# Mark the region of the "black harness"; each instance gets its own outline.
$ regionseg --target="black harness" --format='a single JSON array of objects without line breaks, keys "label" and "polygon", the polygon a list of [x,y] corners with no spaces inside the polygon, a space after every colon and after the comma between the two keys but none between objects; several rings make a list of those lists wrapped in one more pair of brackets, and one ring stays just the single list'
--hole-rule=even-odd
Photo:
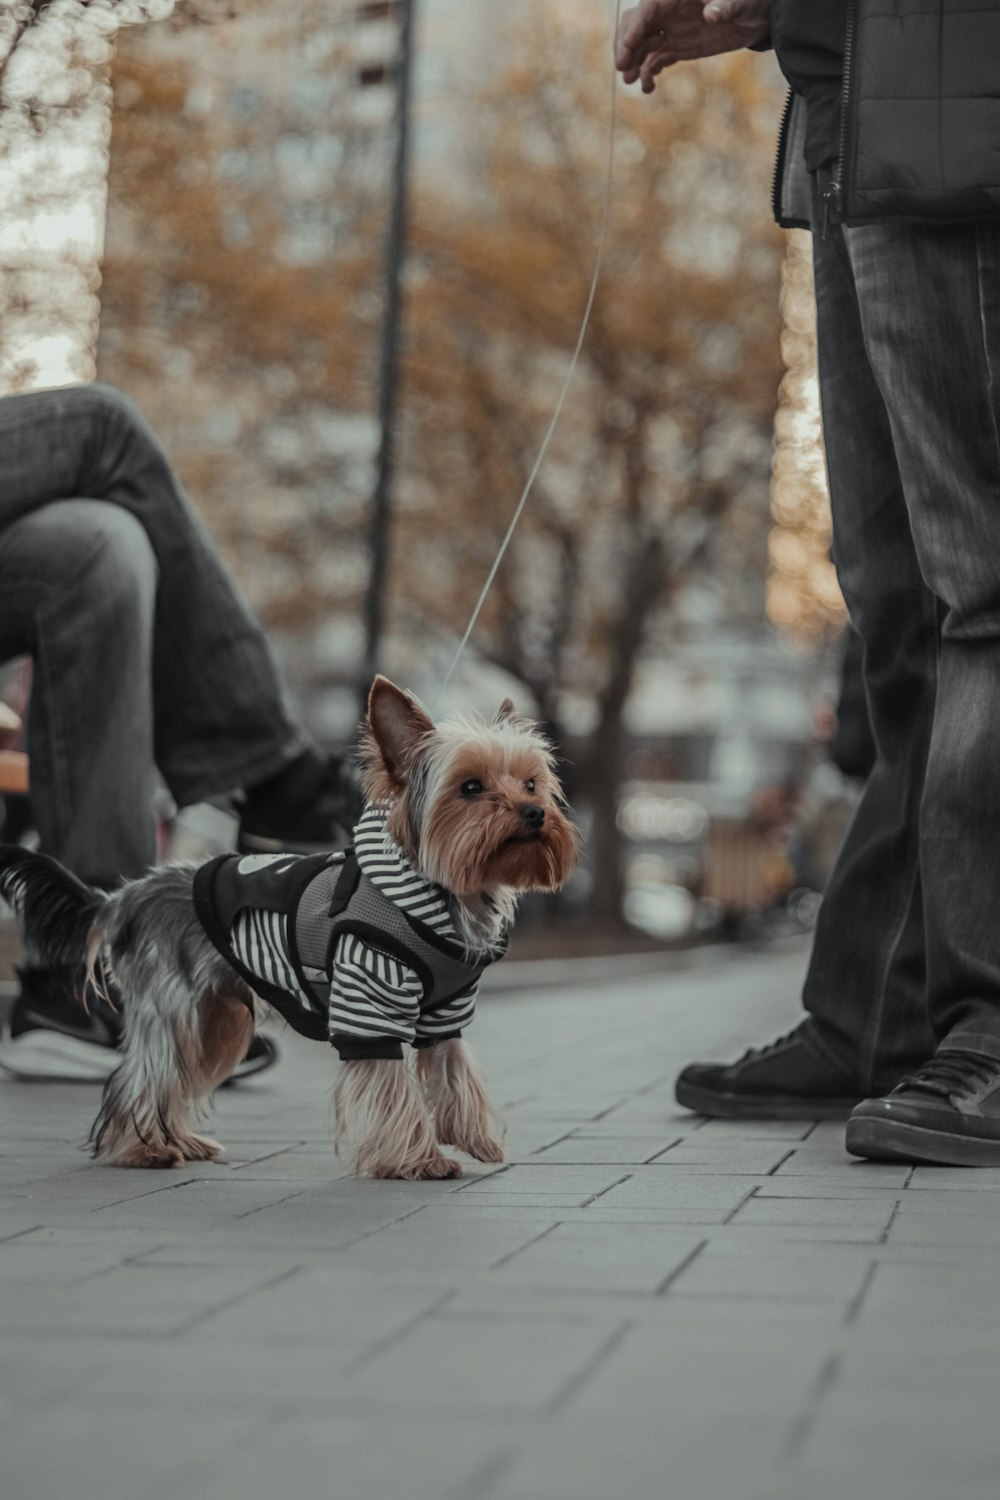
[{"label": "black harness", "polygon": [[[337,943],[343,934],[353,934],[371,947],[398,960],[416,974],[422,986],[421,1012],[429,1012],[472,989],[486,969],[506,952],[506,937],[499,947],[473,961],[462,948],[398,907],[362,870],[353,848],[337,855],[285,856],[260,868],[239,871],[242,855],[220,855],[196,871],[193,890],[196,913],[210,941],[253,991],[275,1008],[297,1032],[312,1039],[327,1040],[330,982]],[[239,912],[249,909],[283,916],[287,958],[301,993],[295,994],[249,969],[232,949],[231,934]]]}]

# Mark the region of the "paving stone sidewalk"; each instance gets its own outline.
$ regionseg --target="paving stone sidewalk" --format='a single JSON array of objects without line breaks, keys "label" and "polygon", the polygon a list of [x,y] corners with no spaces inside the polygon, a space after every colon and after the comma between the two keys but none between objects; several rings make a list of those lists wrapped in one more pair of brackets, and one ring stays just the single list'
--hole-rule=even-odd
[{"label": "paving stone sidewalk", "polygon": [[917,1170],[852,1162],[833,1124],[732,1125],[688,1116],[672,1104],[671,1079],[692,1057],[730,1056],[794,1023],[802,954],[727,956],[660,976],[486,997],[473,1036],[509,1125],[510,1163],[497,1170],[471,1164],[461,1181],[419,1186],[346,1177],[328,1146],[330,1060],[324,1048],[286,1037],[280,1068],[219,1098],[212,1129],[230,1148],[227,1163],[159,1174],[97,1167],[78,1148],[97,1101],[93,1088],[0,1084],[0,1494],[11,1500],[263,1500],[334,1495],[343,1500],[747,1500],[992,1500],[1000,1490],[1000,1171]]}]

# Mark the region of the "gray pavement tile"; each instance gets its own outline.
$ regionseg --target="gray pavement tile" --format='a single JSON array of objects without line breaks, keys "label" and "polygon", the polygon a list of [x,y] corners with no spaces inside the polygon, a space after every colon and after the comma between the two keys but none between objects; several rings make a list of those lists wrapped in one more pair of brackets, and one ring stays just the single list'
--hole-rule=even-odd
[{"label": "gray pavement tile", "polygon": [[957,1495],[966,1500],[983,1500],[995,1494],[1000,1463],[1000,1441],[996,1421],[996,1385],[1000,1364],[995,1345],[991,1353],[971,1360],[961,1349],[941,1349],[923,1358],[900,1358],[899,1350],[881,1354],[875,1348],[847,1352],[836,1365],[834,1378],[808,1416],[791,1473],[779,1492],[783,1496],[832,1495],[822,1476],[834,1469],[842,1494],[884,1495],[896,1500],[933,1500]]},{"label": "gray pavement tile", "polygon": [[[739,1238],[733,1242],[744,1246],[753,1238],[763,1247],[773,1244],[801,1245],[806,1246],[811,1244],[844,1246],[861,1245],[872,1247],[882,1244],[886,1231],[875,1226],[853,1225],[842,1221],[836,1227],[822,1223],[805,1223],[799,1222],[771,1224],[757,1222],[738,1230]],[[724,1227],[727,1233],[732,1230],[731,1219]]]},{"label": "gray pavement tile", "polygon": [[599,1362],[622,1329],[620,1322],[595,1320],[582,1325],[534,1318],[501,1320],[469,1316],[427,1320],[364,1366],[352,1379],[352,1397],[379,1404],[433,1412],[489,1412],[494,1415],[535,1413],[555,1403]]},{"label": "gray pavement tile", "polygon": [[740,1227],[755,1226],[814,1226],[828,1229],[833,1237],[840,1228],[859,1228],[885,1231],[896,1210],[887,1200],[870,1201],[866,1198],[831,1200],[805,1198],[771,1199],[754,1196],[741,1206],[733,1222]]},{"label": "gray pavement tile", "polygon": [[578,1199],[592,1197],[602,1193],[626,1175],[626,1170],[615,1166],[589,1165],[564,1165],[554,1162],[548,1165],[515,1165],[462,1187],[459,1191],[462,1196],[477,1196],[483,1193],[528,1196],[551,1193],[571,1196]]},{"label": "gray pavement tile", "polygon": [[436,1419],[425,1414],[417,1421],[330,1412],[284,1421],[269,1428],[258,1441],[240,1446],[222,1462],[195,1474],[189,1484],[173,1490],[169,1500],[251,1500],[289,1493],[309,1497],[332,1493],[353,1500],[384,1500],[397,1495],[410,1500],[466,1500],[486,1494],[492,1480],[509,1465],[523,1436],[523,1426],[463,1419],[459,1424],[450,1416]]},{"label": "gray pavement tile", "polygon": [[0,1486],[9,1500],[47,1500],[65,1496],[106,1497],[111,1500],[167,1500],[190,1476],[195,1466],[213,1459],[220,1463],[253,1436],[253,1417],[247,1413],[191,1412],[184,1414],[182,1441],[170,1413],[155,1405],[129,1411],[127,1422],[112,1404],[98,1405],[86,1397],[74,1403],[61,1402],[56,1421],[51,1407],[20,1413],[16,1423],[4,1427],[0,1457]]},{"label": "gray pavement tile", "polygon": [[699,1127],[697,1132],[699,1139],[714,1140],[752,1140],[756,1139],[801,1141],[811,1136],[815,1129],[813,1122],[793,1121],[743,1121],[707,1119]]},{"label": "gray pavement tile", "polygon": [[589,1205],[594,1199],[594,1195],[586,1192],[570,1193],[547,1193],[540,1191],[522,1193],[496,1193],[485,1191],[469,1195],[465,1201],[470,1205],[508,1206],[512,1209],[521,1208],[577,1209]]},{"label": "gray pavement tile", "polygon": [[977,1214],[959,1213],[953,1216],[940,1212],[912,1211],[907,1203],[901,1207],[888,1232],[887,1240],[890,1245],[908,1244],[930,1246],[964,1245],[1000,1247],[1000,1219]]},{"label": "gray pavement tile", "polygon": [[421,1211],[339,1252],[344,1262],[393,1272],[429,1268],[439,1275],[480,1274],[525,1245],[544,1231],[547,1225],[531,1215],[520,1221],[513,1216],[486,1221],[478,1221],[457,1215],[439,1216],[430,1211]]},{"label": "gray pavement tile", "polygon": [[1000,1168],[961,1169],[941,1167],[917,1166],[913,1171],[909,1187],[914,1190],[933,1188],[948,1191],[1000,1192]]},{"label": "gray pavement tile", "polygon": [[827,1177],[834,1178],[848,1184],[876,1186],[880,1184],[902,1188],[908,1183],[912,1169],[907,1166],[871,1163],[853,1159],[843,1153],[827,1154],[805,1148],[794,1151],[776,1170],[775,1176]]},{"label": "gray pavement tile", "polygon": [[738,1208],[752,1190],[753,1182],[737,1176],[689,1174],[676,1173],[660,1167],[652,1166],[634,1170],[628,1178],[614,1187],[599,1199],[603,1207],[645,1207],[649,1208],[682,1207],[732,1211]]},{"label": "gray pavement tile", "polygon": [[[943,1331],[960,1325],[966,1329],[990,1328],[996,1334],[1000,1320],[1000,1299],[996,1294],[996,1281],[986,1266],[966,1266],[959,1271],[945,1272],[937,1264],[880,1264],[868,1288],[862,1309],[861,1324],[870,1328],[876,1318],[912,1331],[918,1327]],[[998,1342],[997,1357],[1000,1369],[1000,1346]]]},{"label": "gray pavement tile", "polygon": [[744,1499],[753,1480],[770,1474],[773,1455],[780,1443],[780,1423],[776,1415],[764,1421],[759,1414],[728,1410],[710,1413],[671,1405],[672,1389],[659,1380],[663,1412],[635,1411],[618,1403],[611,1410],[583,1414],[574,1411],[547,1432],[531,1436],[488,1493],[488,1500],[607,1500],[616,1494],[631,1500],[664,1500],[664,1495],[683,1495],[695,1500],[723,1500],[729,1496]]},{"label": "gray pavement tile", "polygon": [[907,1217],[923,1214],[945,1214],[959,1219],[967,1217],[988,1220],[994,1220],[1000,1217],[1000,1201],[991,1193],[955,1190],[941,1191],[926,1186],[916,1191],[907,1190],[896,1195],[900,1204],[900,1212],[904,1210]]},{"label": "gray pavement tile", "polygon": [[662,1338],[673,1347],[680,1343],[714,1346],[720,1340],[750,1349],[768,1344],[776,1348],[784,1344],[822,1339],[823,1347],[843,1335],[844,1304],[836,1299],[819,1300],[797,1299],[785,1301],[703,1297],[680,1297],[604,1289],[523,1285],[505,1280],[497,1274],[470,1282],[456,1290],[435,1316],[441,1319],[466,1313],[503,1318],[509,1316],[584,1321],[597,1317],[662,1330]]},{"label": "gray pavement tile", "polygon": [[253,1358],[252,1346],[288,1344],[298,1348],[312,1343],[337,1351],[338,1358],[355,1357],[378,1344],[386,1343],[440,1303],[449,1293],[426,1285],[391,1284],[350,1267],[331,1264],[300,1268],[254,1293],[251,1306],[242,1300],[216,1314],[202,1326],[195,1326],[186,1335],[187,1343],[228,1340],[246,1347],[246,1357]]},{"label": "gray pavement tile", "polygon": [[824,1173],[817,1176],[789,1174],[780,1171],[760,1181],[756,1189],[755,1198],[782,1198],[859,1199],[894,1204],[906,1195],[900,1186],[866,1176],[852,1176]]},{"label": "gray pavement tile", "polygon": [[574,1140],[607,1140],[645,1138],[651,1137],[660,1141],[663,1148],[675,1141],[688,1137],[696,1132],[698,1121],[695,1116],[687,1116],[686,1123],[676,1119],[672,1130],[639,1126],[630,1121],[618,1121],[608,1118],[582,1125],[568,1132],[568,1138]]},{"label": "gray pavement tile", "polygon": [[686,1296],[819,1301],[833,1301],[845,1306],[860,1294],[870,1273],[870,1265],[855,1259],[848,1260],[816,1255],[808,1259],[798,1255],[785,1255],[777,1248],[766,1258],[702,1253],[683,1269],[671,1285],[668,1296]]},{"label": "gray pavement tile", "polygon": [[561,1224],[506,1259],[492,1274],[506,1282],[522,1285],[587,1290],[607,1290],[652,1293],[661,1292],[700,1249],[704,1241],[692,1232],[673,1231],[658,1225],[632,1225],[625,1237],[617,1224]]},{"label": "gray pavement tile", "polygon": [[793,1149],[790,1143],[771,1143],[761,1140],[701,1140],[697,1134],[669,1148],[656,1160],[655,1165],[667,1168],[680,1165],[733,1174],[745,1172],[752,1175],[766,1175],[778,1169]]},{"label": "gray pavement tile", "polygon": [[648,1162],[671,1144],[660,1135],[611,1137],[613,1138],[587,1137],[571,1137],[532,1155],[532,1159],[543,1163],[640,1165]]},{"label": "gray pavement tile", "polygon": [[479,1195],[464,1202],[459,1198],[433,1208],[434,1215],[456,1214],[465,1217],[519,1215],[532,1215],[542,1220],[575,1223],[694,1225],[712,1226],[726,1223],[731,1211],[696,1207],[683,1207],[648,1209],[640,1207],[617,1208],[605,1206],[604,1197],[583,1205],[553,1204],[551,1198],[542,1198],[528,1202],[507,1198],[488,1199],[486,1195]]},{"label": "gray pavement tile", "polygon": [[90,1278],[83,1287],[51,1285],[45,1296],[27,1295],[0,1299],[0,1330],[59,1334],[116,1333],[127,1335],[176,1332],[266,1285],[272,1277],[269,1268],[201,1268],[195,1278],[185,1269],[124,1265],[107,1275]]}]

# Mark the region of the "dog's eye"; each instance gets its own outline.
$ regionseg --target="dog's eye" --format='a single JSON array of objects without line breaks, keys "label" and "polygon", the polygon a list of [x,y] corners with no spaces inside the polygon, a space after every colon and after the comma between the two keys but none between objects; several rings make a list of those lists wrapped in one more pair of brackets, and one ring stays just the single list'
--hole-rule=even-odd
[{"label": "dog's eye", "polygon": [[471,779],[462,784],[461,789],[461,794],[465,797],[471,798],[480,794],[484,791],[484,787],[481,781],[475,779]]},{"label": "dog's eye", "polygon": [[532,795],[535,793],[535,780],[532,778],[524,782],[525,790]]}]

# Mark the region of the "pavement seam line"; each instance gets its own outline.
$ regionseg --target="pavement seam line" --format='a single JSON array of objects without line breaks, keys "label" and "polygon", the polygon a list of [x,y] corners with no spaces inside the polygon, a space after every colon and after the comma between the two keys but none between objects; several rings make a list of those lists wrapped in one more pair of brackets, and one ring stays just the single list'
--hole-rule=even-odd
[{"label": "pavement seam line", "polygon": [[857,1319],[881,1263],[877,1260],[873,1260],[869,1264],[858,1290],[846,1308],[844,1316],[844,1326],[851,1326]]},{"label": "pavement seam line", "polygon": [[899,1199],[896,1199],[890,1213],[889,1218],[881,1233],[879,1242],[887,1245],[890,1232],[900,1211],[901,1203]]},{"label": "pavement seam line", "polygon": [[413,1208],[408,1210],[373,1229],[368,1229],[354,1238],[347,1241],[337,1247],[337,1253],[349,1249],[381,1232],[405,1221],[424,1211],[430,1205],[420,1204]]},{"label": "pavement seam line", "polygon": [[564,1409],[596,1373],[604,1362],[620,1345],[634,1326],[633,1320],[624,1320],[602,1343],[583,1367],[570,1376],[562,1387],[546,1402],[541,1405],[541,1416],[552,1416]]},{"label": "pavement seam line", "polygon": [[539,1242],[550,1234],[565,1221],[557,1220],[548,1225],[539,1233],[515,1249],[506,1253],[497,1260],[487,1266],[487,1272],[493,1272],[516,1256]]},{"label": "pavement seam line", "polygon": [[437,1314],[456,1294],[454,1289],[448,1289],[427,1307],[414,1314],[397,1328],[378,1339],[363,1353],[344,1367],[344,1374],[350,1377],[355,1375],[418,1327],[425,1321]]},{"label": "pavement seam line", "polygon": [[808,1392],[802,1409],[790,1425],[783,1449],[785,1458],[796,1457],[806,1442],[816,1422],[820,1402],[829,1389],[835,1384],[839,1374],[842,1360],[842,1350],[833,1350],[824,1362]]},{"label": "pavement seam line", "polygon": [[262,1282],[249,1287],[218,1304],[194,1315],[185,1323],[170,1331],[169,1337],[181,1337],[192,1329],[200,1326],[251,1297],[257,1297],[262,1293],[300,1274],[302,1267],[295,1268],[278,1273]]},{"label": "pavement seam line", "polygon": [[117,1207],[133,1202],[137,1202],[149,1196],[153,1196],[178,1189],[206,1179],[192,1178],[165,1182],[156,1187],[152,1187],[147,1191],[138,1193],[106,1203],[101,1204],[89,1210],[89,1214],[97,1214],[108,1208]]},{"label": "pavement seam line", "polygon": [[723,1226],[727,1225],[732,1222],[745,1205],[751,1201],[759,1192],[759,1188],[755,1186],[749,1190],[749,1191],[733,1209],[723,1216],[722,1222]]},{"label": "pavement seam line", "polygon": [[695,1247],[677,1266],[672,1269],[654,1291],[653,1295],[658,1297],[665,1295],[669,1288],[685,1270],[689,1268],[711,1241],[707,1238],[700,1241]]},{"label": "pavement seam line", "polygon": [[599,1192],[594,1194],[587,1198],[581,1206],[585,1208],[596,1202],[608,1192],[614,1188],[631,1180],[634,1174],[628,1173],[612,1182],[609,1186]]}]

